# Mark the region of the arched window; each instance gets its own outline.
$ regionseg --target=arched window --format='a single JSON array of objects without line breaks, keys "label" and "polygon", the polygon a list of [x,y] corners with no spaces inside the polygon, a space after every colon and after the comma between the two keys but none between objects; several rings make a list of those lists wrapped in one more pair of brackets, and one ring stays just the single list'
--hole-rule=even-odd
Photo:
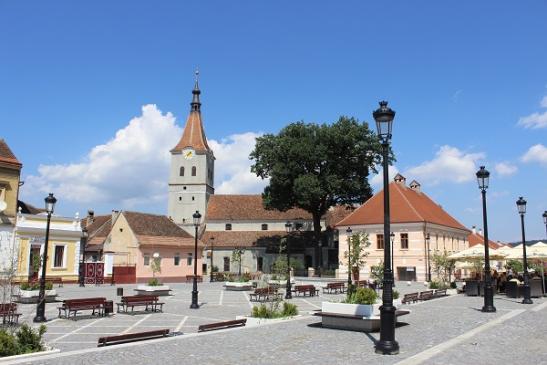
[{"label": "arched window", "polygon": [[192,166],[192,170],[191,174],[192,176],[196,176],[196,170],[197,170],[195,166]]},{"label": "arched window", "polygon": [[179,174],[180,176],[184,176],[184,174],[185,170],[183,166],[181,166],[180,169]]}]

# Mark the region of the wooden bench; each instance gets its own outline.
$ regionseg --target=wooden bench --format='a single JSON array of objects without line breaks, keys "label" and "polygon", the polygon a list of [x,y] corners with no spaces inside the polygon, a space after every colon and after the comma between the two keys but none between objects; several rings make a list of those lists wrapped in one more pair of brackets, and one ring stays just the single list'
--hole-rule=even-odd
[{"label": "wooden bench", "polygon": [[419,300],[419,293],[415,292],[417,293],[413,293],[405,294],[402,300],[402,303],[405,304],[409,303],[413,303]]},{"label": "wooden bench", "polygon": [[198,332],[203,332],[229,328],[245,326],[247,319],[240,319],[238,320],[234,320],[212,323],[198,326]]},{"label": "wooden bench", "polygon": [[213,282],[223,281],[224,279],[224,274],[220,272],[215,272],[211,273],[211,278]]},{"label": "wooden bench", "polygon": [[429,300],[433,298],[433,290],[429,290],[427,291],[423,291],[419,293],[419,295],[418,300],[422,301],[425,300]]},{"label": "wooden bench", "polygon": [[[158,302],[158,296],[150,295],[136,295],[134,296],[123,296],[120,303],[116,303],[118,313],[128,313],[130,307],[133,314],[135,307],[145,307],[145,311],[148,311],[150,307],[152,312],[163,312],[163,302]],[[120,306],[123,309],[120,312]]]},{"label": "wooden bench", "polygon": [[251,301],[266,301],[280,299],[282,294],[278,293],[277,289],[272,287],[267,287],[269,288],[257,288],[253,293],[249,294],[249,297]]},{"label": "wooden bench", "polygon": [[166,337],[169,336],[170,330],[168,329],[163,329],[159,330],[155,330],[136,333],[131,333],[127,334],[104,337],[100,337],[98,340],[98,347],[101,347],[126,343],[147,340]]},{"label": "wooden bench", "polygon": [[[352,315],[336,313],[324,312],[319,311],[313,314],[316,316],[322,316],[322,327],[329,328],[370,332],[378,331],[380,328],[380,316],[375,316],[370,318],[357,315]],[[395,310],[395,316],[398,317],[409,314],[410,310]]]},{"label": "wooden bench", "polygon": [[445,289],[438,289],[434,291],[433,298],[437,298],[445,296],[447,296],[447,290]]},{"label": "wooden bench", "polygon": [[102,297],[96,297],[94,298],[87,298],[69,299],[63,300],[62,306],[57,308],[59,312],[58,317],[61,318],[61,312],[64,311],[65,318],[69,319],[72,311],[74,320],[78,312],[84,310],[92,310],[92,316],[97,311],[99,315],[104,315],[104,309],[106,298]]},{"label": "wooden bench", "polygon": [[312,296],[319,295],[319,290],[313,285],[295,285],[292,291],[298,296],[298,294],[302,293],[303,295],[304,296],[309,295],[307,296]]},{"label": "wooden bench", "polygon": [[327,283],[327,286],[322,288],[324,293],[326,292],[330,294],[344,293],[346,289],[345,287],[345,283],[343,282],[334,282],[330,283]]},{"label": "wooden bench", "polygon": [[[194,275],[186,275],[186,282],[189,283],[193,282]],[[197,277],[196,275],[197,281],[198,282],[203,282],[203,277],[198,275]]]},{"label": "wooden bench", "polygon": [[3,303],[1,304],[0,305],[0,315],[2,318],[2,324],[17,324],[18,322],[19,316],[21,316],[21,313],[17,313],[17,304],[15,303]]}]

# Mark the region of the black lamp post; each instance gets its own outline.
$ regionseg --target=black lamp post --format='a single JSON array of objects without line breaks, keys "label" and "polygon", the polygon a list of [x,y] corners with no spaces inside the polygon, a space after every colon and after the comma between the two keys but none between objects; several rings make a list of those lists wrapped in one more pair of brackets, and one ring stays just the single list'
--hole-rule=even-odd
[{"label": "black lamp post", "polygon": [[346,230],[347,235],[348,239],[348,290],[349,292],[352,285],[352,282],[351,275],[352,273],[352,259],[351,255],[352,235],[352,230],[349,226]]},{"label": "black lamp post", "polygon": [[[395,233],[393,232],[390,233],[391,252],[391,259],[392,257],[391,264],[391,269],[394,276],[394,247]],[[395,283],[394,281],[394,285],[395,287]]]},{"label": "black lamp post", "polygon": [[529,284],[529,278],[527,262],[526,249],[525,231],[524,224],[524,216],[526,212],[526,206],[527,202],[522,198],[524,197],[519,197],[519,199],[516,203],[521,219],[522,242],[523,248],[523,255],[524,277],[523,295],[524,297],[522,303],[525,304],[533,304],[533,301],[531,299],[531,292]]},{"label": "black lamp post", "polygon": [[214,241],[215,237],[211,237],[210,239],[211,245],[210,263],[210,282],[213,282],[213,257],[214,245]]},{"label": "black lamp post", "polygon": [[427,262],[427,281],[430,282],[431,282],[431,271],[430,252],[430,235],[428,232],[426,235]]},{"label": "black lamp post", "polygon": [[494,307],[493,292],[490,270],[489,247],[487,219],[486,194],[486,191],[489,186],[489,171],[482,165],[476,174],[478,185],[481,191],[482,197],[483,218],[484,234],[485,265],[484,272],[484,304],[482,310],[484,312],[495,312],[496,308]]},{"label": "black lamp post", "polygon": [[[399,354],[399,345],[395,339],[396,309],[393,304],[393,272],[391,268],[391,263],[390,244],[384,246],[384,273],[383,282],[382,305],[380,308],[380,319],[381,323],[380,334],[380,340],[376,343],[375,348],[376,353],[387,354]],[[396,112],[389,108],[387,101],[380,101],[380,108],[373,112],[373,116],[376,122],[378,135],[382,143],[383,161],[384,209],[384,238],[390,237],[390,222],[389,189],[388,160],[389,143],[392,135],[392,123]]]},{"label": "black lamp post", "polygon": [[290,257],[289,240],[289,236],[293,229],[293,224],[290,222],[286,222],[285,226],[287,234],[286,241],[286,245],[287,267],[287,279],[286,288],[285,299],[292,299],[292,293],[291,280],[290,282],[291,276]]},{"label": "black lamp post", "polygon": [[45,306],[46,300],[45,295],[46,273],[48,252],[48,248],[50,225],[51,217],[54,211],[54,208],[57,200],[51,192],[48,197],[45,198],[45,205],[47,216],[47,220],[45,238],[44,249],[42,261],[42,273],[40,281],[40,285],[38,303],[36,313],[36,315],[33,320],[35,322],[46,322],[45,311]]},{"label": "black lamp post", "polygon": [[198,301],[197,278],[197,254],[198,232],[198,228],[200,224],[201,214],[197,210],[193,215],[193,222],[195,229],[195,239],[194,262],[194,268],[193,283],[192,298],[192,302],[190,308],[193,309],[199,309]]},{"label": "black lamp post", "polygon": [[542,214],[543,219],[546,229],[546,239],[547,237],[547,211],[544,211],[543,216]]},{"label": "black lamp post", "polygon": [[82,230],[81,247],[81,253],[82,251],[81,258],[79,274],[79,286],[81,287],[85,287],[85,249],[87,244],[88,234],[87,228],[83,228]]}]

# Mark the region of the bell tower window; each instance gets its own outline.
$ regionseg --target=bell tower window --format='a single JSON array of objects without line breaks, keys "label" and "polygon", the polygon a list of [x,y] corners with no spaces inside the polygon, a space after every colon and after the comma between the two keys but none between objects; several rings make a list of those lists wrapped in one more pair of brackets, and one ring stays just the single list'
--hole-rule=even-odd
[{"label": "bell tower window", "polygon": [[196,174],[197,170],[195,166],[192,166],[191,174],[192,176],[196,176]]},{"label": "bell tower window", "polygon": [[181,166],[180,169],[179,174],[180,176],[184,176],[185,170],[183,166]]}]

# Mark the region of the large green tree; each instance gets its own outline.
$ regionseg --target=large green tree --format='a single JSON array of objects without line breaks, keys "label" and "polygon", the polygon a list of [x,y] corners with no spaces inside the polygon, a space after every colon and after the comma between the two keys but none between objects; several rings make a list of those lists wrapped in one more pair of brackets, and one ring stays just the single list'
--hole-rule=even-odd
[{"label": "large green tree", "polygon": [[358,203],[362,203],[371,196],[372,192],[368,179],[370,171],[376,172],[375,166],[381,162],[381,145],[376,135],[369,129],[368,124],[359,122],[356,118],[340,117],[338,121],[332,124],[318,124],[299,122],[293,123],[283,128],[277,135],[267,134],[257,138],[255,148],[249,156],[254,162],[250,170],[263,179],[269,178],[269,184],[263,192],[264,207],[284,211],[294,207],[298,207],[312,213],[315,237],[318,243],[321,237],[320,219],[332,206],[340,204],[352,205]]}]

